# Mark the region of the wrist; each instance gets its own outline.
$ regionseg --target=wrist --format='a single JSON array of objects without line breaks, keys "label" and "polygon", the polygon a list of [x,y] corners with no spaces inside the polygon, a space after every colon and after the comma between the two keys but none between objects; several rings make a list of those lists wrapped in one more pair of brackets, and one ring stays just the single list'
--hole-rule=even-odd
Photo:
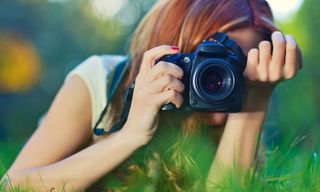
[{"label": "wrist", "polygon": [[143,137],[138,135],[139,134],[133,133],[134,132],[130,131],[130,128],[126,123],[120,131],[118,131],[119,138],[126,141],[129,145],[134,147],[138,149],[146,144],[146,142],[144,142]]},{"label": "wrist", "polygon": [[230,113],[228,116],[227,122],[225,127],[225,131],[228,130],[232,132],[233,133],[239,132],[239,134],[243,134],[245,131],[246,135],[251,133],[255,134],[255,132],[260,132],[262,128],[265,117],[267,113],[268,104],[261,104],[260,102],[259,106],[253,106],[256,108],[251,108],[251,110],[244,111],[237,113]]}]

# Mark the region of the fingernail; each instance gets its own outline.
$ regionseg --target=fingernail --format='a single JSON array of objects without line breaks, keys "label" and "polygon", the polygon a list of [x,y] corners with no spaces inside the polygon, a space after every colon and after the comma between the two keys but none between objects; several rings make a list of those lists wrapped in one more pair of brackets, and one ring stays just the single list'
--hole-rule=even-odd
[{"label": "fingernail", "polygon": [[177,51],[179,50],[179,47],[175,46],[171,46],[171,49]]},{"label": "fingernail", "polygon": [[273,35],[281,37],[283,37],[283,34],[279,31],[277,31],[273,33]]}]

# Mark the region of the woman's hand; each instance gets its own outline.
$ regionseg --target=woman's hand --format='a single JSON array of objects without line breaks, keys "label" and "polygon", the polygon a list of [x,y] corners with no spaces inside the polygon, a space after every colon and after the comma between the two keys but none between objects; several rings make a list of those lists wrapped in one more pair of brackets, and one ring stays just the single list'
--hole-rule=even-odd
[{"label": "woman's hand", "polygon": [[158,116],[159,111],[164,104],[173,103],[178,108],[183,104],[183,98],[181,94],[184,90],[184,85],[180,80],[183,76],[183,70],[175,64],[160,61],[156,66],[155,61],[165,55],[170,54],[176,54],[179,50],[177,47],[164,45],[152,49],[146,52],[145,52],[141,66],[135,82],[135,87],[131,106],[127,122],[121,131],[122,131],[141,140],[142,144],[143,145],[149,142],[153,135],[158,125]]},{"label": "woman's hand", "polygon": [[244,75],[247,81],[247,94],[244,103],[244,111],[248,110],[252,111],[261,110],[261,107],[265,108],[268,104],[269,99],[274,89],[279,82],[293,78],[303,66],[302,59],[301,51],[294,38],[290,35],[285,36],[280,32],[274,32],[272,35],[272,44],[268,41],[262,41],[259,45],[259,49],[251,49],[248,54],[247,66],[245,70]]}]

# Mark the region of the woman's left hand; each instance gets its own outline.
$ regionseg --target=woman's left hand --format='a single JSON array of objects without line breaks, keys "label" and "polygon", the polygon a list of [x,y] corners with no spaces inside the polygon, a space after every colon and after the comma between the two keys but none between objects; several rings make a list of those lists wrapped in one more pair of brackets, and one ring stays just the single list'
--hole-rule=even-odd
[{"label": "woman's left hand", "polygon": [[260,107],[256,105],[260,105],[265,108],[268,104],[269,99],[274,89],[279,82],[290,79],[296,76],[299,70],[303,67],[302,56],[300,49],[295,40],[291,35],[284,35],[280,32],[274,32],[272,35],[272,44],[268,41],[262,41],[259,45],[259,49],[251,49],[248,54],[247,65],[244,74],[246,81],[246,87],[247,91],[246,96],[243,107],[245,111],[248,110],[260,110]]}]

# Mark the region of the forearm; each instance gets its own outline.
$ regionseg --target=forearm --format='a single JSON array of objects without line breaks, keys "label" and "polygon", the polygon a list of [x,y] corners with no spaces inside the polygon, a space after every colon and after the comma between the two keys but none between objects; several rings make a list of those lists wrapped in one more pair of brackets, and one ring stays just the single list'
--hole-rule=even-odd
[{"label": "forearm", "polygon": [[232,167],[234,162],[238,163],[241,168],[245,169],[249,169],[255,156],[256,150],[258,143],[259,138],[263,124],[266,112],[254,112],[256,113],[238,114],[231,114],[229,118],[233,120],[227,123],[216,154],[215,160],[223,162],[225,167]]},{"label": "forearm", "polygon": [[53,188],[57,189],[65,189],[65,191],[79,191],[83,190],[92,184],[104,175],[108,174],[112,170],[122,162],[136,150],[140,145],[135,138],[131,138],[123,132],[118,132],[108,138],[85,149],[65,159],[50,165],[25,169],[24,170],[10,171],[8,174],[14,185],[24,185],[36,190],[37,191],[46,191]]},{"label": "forearm", "polygon": [[267,112],[269,97],[257,102],[256,106],[246,106],[244,112],[229,114],[225,129],[218,147],[217,152],[210,169],[208,177],[208,184],[213,183],[217,184],[221,182],[225,176],[227,170],[230,170],[236,167],[241,172],[239,173],[244,174],[253,164],[254,159],[256,155],[257,147],[264,120]]}]

